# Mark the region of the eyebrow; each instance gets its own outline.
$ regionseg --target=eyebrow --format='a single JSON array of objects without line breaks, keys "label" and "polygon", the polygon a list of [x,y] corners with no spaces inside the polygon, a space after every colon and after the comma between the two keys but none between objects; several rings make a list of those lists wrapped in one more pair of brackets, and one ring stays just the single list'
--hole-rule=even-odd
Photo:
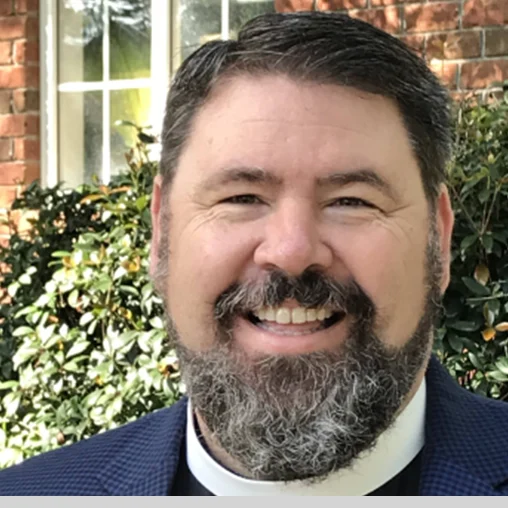
[{"label": "eyebrow", "polygon": [[204,181],[200,188],[206,191],[212,191],[231,183],[241,182],[270,185],[280,187],[282,184],[282,179],[263,169],[254,167],[234,167],[223,170]]},{"label": "eyebrow", "polygon": [[362,169],[348,172],[337,172],[317,179],[317,183],[319,187],[326,187],[335,186],[340,187],[355,183],[362,183],[373,187],[387,195],[393,200],[397,201],[399,198],[398,194],[393,186],[374,171],[370,169]]},{"label": "eyebrow", "polygon": [[[272,186],[281,187],[283,183],[282,179],[272,173],[261,168],[253,167],[234,167],[223,170],[207,179],[200,186],[200,190],[209,191],[214,191],[230,183],[241,182],[267,185]],[[345,172],[336,172],[317,179],[317,185],[322,188],[329,187],[342,187],[354,183],[362,183],[375,188],[384,193],[394,200],[398,200],[398,195],[393,186],[371,169],[363,169]]]}]

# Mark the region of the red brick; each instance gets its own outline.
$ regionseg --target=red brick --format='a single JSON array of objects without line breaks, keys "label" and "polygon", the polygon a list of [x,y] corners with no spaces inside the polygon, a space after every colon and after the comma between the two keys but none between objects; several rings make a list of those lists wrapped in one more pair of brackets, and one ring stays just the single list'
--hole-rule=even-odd
[{"label": "red brick", "polygon": [[374,7],[385,6],[397,4],[403,2],[403,0],[371,0],[371,5]]},{"label": "red brick", "polygon": [[17,88],[25,86],[26,81],[26,77],[25,68],[22,66],[15,66],[11,65],[9,66],[4,66],[0,67],[0,88]]},{"label": "red brick", "polygon": [[33,41],[19,40],[14,42],[14,61],[16,64],[31,63],[38,63],[39,59],[39,46],[38,41]]},{"label": "red brick", "polygon": [[485,32],[485,56],[508,56],[508,29],[496,29],[494,30],[489,30]]},{"label": "red brick", "polygon": [[26,71],[26,78],[25,82],[26,84],[25,86],[29,88],[39,88],[39,83],[40,79],[39,74],[39,67],[38,65],[36,66],[31,66],[25,67]]},{"label": "red brick", "polygon": [[387,7],[383,9],[350,11],[350,16],[365,21],[389,33],[398,33],[401,29],[401,25],[399,11],[398,7]]},{"label": "red brick", "polygon": [[12,14],[12,1],[10,0],[1,0],[0,3],[0,16],[7,16],[11,14]]},{"label": "red brick", "polygon": [[8,208],[17,196],[17,186],[0,186],[0,208]]},{"label": "red brick", "polygon": [[14,159],[19,160],[40,160],[40,143],[38,139],[16,138],[14,141]]},{"label": "red brick", "polygon": [[279,12],[308,11],[313,10],[313,0],[274,0],[274,6],[276,11]]},{"label": "red brick", "polygon": [[26,133],[28,135],[39,135],[40,125],[40,118],[38,114],[27,114],[25,123]]},{"label": "red brick", "polygon": [[40,179],[40,163],[38,162],[28,162],[26,165],[24,179],[24,183],[27,185],[31,183],[36,180]]},{"label": "red brick", "polygon": [[0,115],[0,136],[7,137],[5,136],[12,137],[20,136],[25,134],[30,135],[39,135],[39,115],[31,114],[12,114],[10,115]]},{"label": "red brick", "polygon": [[15,185],[20,183],[23,181],[25,170],[25,164],[22,162],[12,161],[14,162],[0,162],[0,185],[4,186],[7,185]]},{"label": "red brick", "polygon": [[491,60],[493,61],[473,62],[467,62],[462,65],[461,74],[461,87],[467,89],[487,88],[492,85],[493,82],[506,80],[508,76],[508,60]]},{"label": "red brick", "polygon": [[436,74],[443,84],[451,89],[455,89],[457,86],[457,74],[458,66],[457,64],[444,61],[439,61],[433,60],[429,66],[432,71]]},{"label": "red brick", "polygon": [[25,12],[34,13],[38,12],[39,8],[39,0],[16,0],[16,12],[20,13]]},{"label": "red brick", "polygon": [[12,152],[11,147],[12,143],[11,139],[7,138],[0,138],[0,161],[6,161],[11,159]]},{"label": "red brick", "polygon": [[425,53],[425,37],[422,35],[409,35],[407,36],[400,36],[399,39],[407,45],[411,49],[416,53],[421,56]]},{"label": "red brick", "polygon": [[410,5],[405,7],[406,30],[409,32],[432,31],[457,29],[459,21],[459,8],[458,4],[441,2],[437,3],[420,5]]},{"label": "red brick", "polygon": [[427,49],[426,53],[429,58],[448,59],[454,59],[473,58],[481,56],[481,45],[480,32],[454,32],[456,33],[436,34],[429,36],[427,43]]},{"label": "red brick", "polygon": [[348,9],[357,8],[363,8],[367,6],[367,0],[318,0],[317,4],[318,10],[327,11],[331,11]]},{"label": "red brick", "polygon": [[17,113],[21,113],[27,111],[39,111],[40,108],[39,103],[39,94],[38,90],[13,90],[13,101],[16,114]]},{"label": "red brick", "polygon": [[25,36],[26,16],[15,17],[17,16],[8,17],[0,18],[0,40],[10,40],[23,37]]},{"label": "red brick", "polygon": [[467,0],[464,5],[463,14],[463,26],[466,27],[481,26],[496,25],[500,25],[508,23],[508,2],[505,0]]},{"label": "red brick", "polygon": [[29,40],[38,40],[39,38],[39,21],[38,17],[28,17],[26,27],[26,38]]},{"label": "red brick", "polygon": [[11,99],[11,91],[9,90],[0,90],[0,115],[9,114],[12,112]]},{"label": "red brick", "polygon": [[1,42],[0,43],[0,64],[4,65],[5,64],[10,64],[12,61],[12,43],[9,41],[3,41]]}]

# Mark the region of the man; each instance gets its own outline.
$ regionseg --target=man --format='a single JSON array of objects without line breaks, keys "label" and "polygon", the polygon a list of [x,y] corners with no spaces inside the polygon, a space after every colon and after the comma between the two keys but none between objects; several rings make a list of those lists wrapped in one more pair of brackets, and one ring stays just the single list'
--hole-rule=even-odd
[{"label": "man", "polygon": [[0,494],[39,495],[498,495],[508,494],[508,405],[472,395],[457,385],[431,355],[434,323],[448,282],[453,215],[444,181],[451,137],[447,93],[425,65],[399,41],[367,24],[337,13],[268,14],[246,24],[236,41],[209,42],[182,64],[169,92],[162,138],[161,171],[154,184],[151,273],[164,300],[169,333],[176,346],[188,395],[172,407],[147,416],[131,424],[30,460],[0,473]]}]

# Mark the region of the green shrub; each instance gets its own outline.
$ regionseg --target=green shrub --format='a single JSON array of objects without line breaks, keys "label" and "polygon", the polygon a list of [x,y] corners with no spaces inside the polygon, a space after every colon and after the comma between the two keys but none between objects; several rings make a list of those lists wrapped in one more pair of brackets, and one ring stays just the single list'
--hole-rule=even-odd
[{"label": "green shrub", "polygon": [[449,174],[449,185],[456,219],[452,247],[451,282],[444,300],[445,314],[436,342],[436,349],[441,360],[455,378],[464,386],[472,391],[491,397],[506,399],[508,395],[508,294],[508,91],[501,101],[489,104],[463,103],[457,109],[455,151]]},{"label": "green shrub", "polygon": [[[148,278],[148,257],[151,231],[150,212],[152,181],[158,167],[147,158],[147,135],[139,131],[140,142],[128,155],[127,172],[113,178],[109,186],[89,185],[68,192],[58,187],[44,190],[34,183],[14,205],[13,209],[38,211],[30,235],[12,234],[8,248],[0,250],[0,261],[8,266],[0,286],[8,290],[13,300],[0,306],[0,468],[61,445],[71,443],[138,418],[149,411],[172,404],[181,396],[178,365],[173,351],[169,351],[161,318],[162,306]],[[508,398],[508,156],[508,98],[495,105],[462,104],[457,110],[455,155],[449,171],[449,183],[456,219],[453,241],[452,279],[444,301],[444,316],[437,333],[435,351],[448,370],[466,389],[496,398]]]},{"label": "green shrub", "polygon": [[[8,248],[0,251],[0,259],[9,267],[2,283],[13,300],[0,308],[0,356],[2,408],[0,412],[0,468],[66,443],[70,443],[130,421],[150,411],[173,403],[179,397],[177,360],[165,344],[166,335],[161,318],[162,307],[148,277],[148,259],[151,229],[150,207],[152,184],[157,165],[147,159],[147,145],[141,142],[128,155],[128,171],[114,178],[109,186],[89,185],[65,193],[61,188],[43,189],[34,183],[12,208],[39,211],[29,235],[12,234]],[[144,133],[140,132],[141,140],[151,141]]]}]

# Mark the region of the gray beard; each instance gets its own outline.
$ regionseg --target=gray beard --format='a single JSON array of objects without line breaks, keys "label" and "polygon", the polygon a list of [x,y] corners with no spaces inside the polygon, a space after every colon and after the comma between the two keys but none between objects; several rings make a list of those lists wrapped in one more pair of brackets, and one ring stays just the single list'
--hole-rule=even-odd
[{"label": "gray beard", "polygon": [[323,480],[331,473],[350,466],[358,455],[374,446],[380,434],[389,428],[427,359],[431,343],[431,326],[426,316],[409,342],[403,349],[386,348],[375,336],[365,337],[351,336],[338,353],[320,352],[297,356],[284,356],[259,358],[254,361],[224,345],[207,352],[198,353],[191,351],[178,342],[176,348],[181,363],[182,377],[194,409],[198,410],[214,440],[255,479],[283,481],[303,480],[313,484]]},{"label": "gray beard", "polygon": [[348,338],[337,351],[319,352],[296,356],[270,356],[250,358],[234,347],[231,330],[217,326],[214,345],[208,351],[197,352],[186,348],[178,333],[170,314],[166,314],[168,331],[180,361],[182,378],[194,409],[198,411],[213,439],[255,479],[282,481],[302,480],[308,483],[319,483],[331,473],[349,467],[360,454],[374,447],[380,434],[390,427],[428,359],[431,351],[434,324],[440,309],[440,286],[441,266],[436,232],[433,226],[427,251],[427,274],[425,307],[416,329],[403,348],[387,347],[374,331],[375,315],[352,324]]}]

